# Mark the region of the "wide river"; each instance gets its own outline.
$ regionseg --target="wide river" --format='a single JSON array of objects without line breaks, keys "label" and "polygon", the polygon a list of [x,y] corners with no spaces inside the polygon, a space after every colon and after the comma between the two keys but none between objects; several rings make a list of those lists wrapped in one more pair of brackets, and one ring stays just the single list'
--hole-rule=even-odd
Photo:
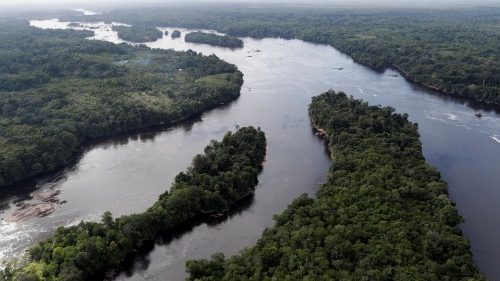
[{"label": "wide river", "polygon": [[[248,125],[259,126],[266,132],[269,144],[267,158],[254,197],[223,221],[195,225],[183,233],[156,245],[148,254],[138,259],[130,271],[119,276],[117,280],[182,280],[185,276],[185,260],[207,257],[218,251],[231,255],[256,242],[264,229],[273,224],[272,216],[281,211],[296,197],[303,193],[314,194],[325,180],[330,161],[322,140],[314,135],[307,114],[307,109],[312,97],[329,89],[340,90],[370,103],[391,106],[401,113],[408,113],[411,120],[418,123],[426,159],[440,170],[449,185],[449,193],[465,220],[461,227],[471,243],[475,260],[481,270],[492,280],[500,280],[500,242],[500,113],[476,106],[466,101],[438,95],[407,82],[393,69],[380,73],[356,63],[349,57],[329,46],[311,44],[298,40],[244,38],[245,48],[236,50],[187,43],[181,38],[173,40],[167,35],[155,42],[145,44],[153,48],[191,49],[207,55],[214,54],[238,67],[245,75],[240,98],[229,104],[205,113],[198,117],[173,127],[142,131],[103,140],[88,146],[75,164],[57,174],[40,180],[35,183],[2,191],[0,195],[0,216],[6,217],[22,202],[30,202],[33,190],[60,190],[59,200],[66,201],[50,216],[14,223],[0,220],[0,260],[18,256],[31,244],[44,238],[57,226],[70,225],[83,220],[98,220],[104,211],[109,210],[116,216],[142,211],[151,205],[164,190],[168,189],[175,175],[186,168],[194,155],[201,152],[211,139],[220,139],[227,130]],[[84,26],[95,31],[94,39],[120,42],[110,24],[88,22]],[[35,26],[43,28],[67,28],[68,23],[48,20],[30,22]],[[483,118],[474,117],[475,112],[482,112]],[[159,28],[171,32],[173,28]]]}]

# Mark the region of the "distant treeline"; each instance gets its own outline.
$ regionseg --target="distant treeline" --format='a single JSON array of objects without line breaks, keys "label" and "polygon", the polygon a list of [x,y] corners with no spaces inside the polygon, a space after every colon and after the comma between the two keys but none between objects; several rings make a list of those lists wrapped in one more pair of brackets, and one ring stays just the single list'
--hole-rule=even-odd
[{"label": "distant treeline", "polygon": [[213,29],[237,37],[248,36],[258,38],[268,37],[295,38],[316,43],[328,44],[353,57],[356,61],[380,70],[390,67],[397,67],[409,78],[415,81],[454,95],[472,98],[479,101],[500,104],[500,33],[500,8],[456,9],[452,11],[438,10],[414,10],[395,9],[391,10],[365,9],[296,8],[257,7],[253,5],[251,9],[245,6],[219,7],[208,6],[183,8],[173,7],[162,9],[149,9],[119,10],[100,15],[89,17],[90,21],[107,19],[156,26],[178,26],[193,28]]},{"label": "distant treeline", "polygon": [[0,273],[0,280],[28,280],[32,281],[51,280],[65,281],[96,280],[108,270],[119,268],[126,259],[130,258],[147,244],[153,242],[161,233],[165,233],[191,221],[196,217],[224,212],[239,200],[248,196],[258,182],[257,175],[261,171],[266,152],[266,139],[263,132],[252,127],[245,127],[233,132],[227,133],[221,141],[213,141],[204,149],[204,154],[194,157],[192,164],[186,171],[177,175],[170,190],[161,195],[156,203],[143,213],[113,218],[109,212],[103,214],[101,222],[82,222],[75,226],[58,228],[52,236],[29,250],[29,260],[20,268],[9,267]]},{"label": "distant treeline", "polygon": [[238,38],[225,35],[223,36],[211,33],[199,32],[191,32],[185,35],[185,41],[187,42],[198,43],[211,45],[216,46],[232,48],[243,48],[243,41]]},{"label": "distant treeline", "polygon": [[242,75],[235,66],[222,61],[214,55],[206,56],[191,51],[181,52],[170,50],[154,50],[144,47],[132,47],[126,44],[117,45],[100,41],[83,39],[93,34],[87,31],[59,30],[43,30],[27,26],[26,22],[10,20],[0,24],[0,187],[18,182],[65,165],[84,141],[149,126],[167,124],[183,119],[238,97],[242,82]]},{"label": "distant treeline", "polygon": [[485,280],[474,264],[467,240],[458,228],[461,218],[447,194],[447,185],[436,170],[427,164],[422,154],[417,125],[408,121],[407,115],[395,114],[393,108],[373,106],[340,93],[330,91],[312,99],[309,111],[310,117],[317,128],[325,133],[333,159],[326,184],[322,186],[315,199],[304,195],[297,199],[282,213],[275,217],[275,225],[265,231],[255,246],[245,249],[238,255],[225,259],[222,254],[217,254],[208,260],[187,261],[188,280],[206,281],[261,280],[412,280]]},{"label": "distant treeline", "polygon": [[162,38],[163,34],[161,31],[154,27],[137,26],[113,26],[112,29],[117,32],[118,37],[123,40],[131,42],[139,43],[146,42],[151,42],[155,41],[160,38]]}]

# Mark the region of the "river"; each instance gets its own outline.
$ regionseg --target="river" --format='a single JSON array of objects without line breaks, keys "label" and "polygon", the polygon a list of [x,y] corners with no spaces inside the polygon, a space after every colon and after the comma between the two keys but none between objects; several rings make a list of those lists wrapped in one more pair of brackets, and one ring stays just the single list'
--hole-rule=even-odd
[{"label": "river", "polygon": [[[307,114],[307,107],[312,97],[329,89],[340,90],[374,104],[393,106],[399,112],[409,114],[411,120],[418,123],[425,157],[430,163],[438,168],[449,185],[449,193],[465,220],[461,227],[471,243],[475,260],[481,270],[492,280],[500,280],[500,245],[497,240],[500,235],[500,203],[500,114],[496,111],[472,104],[468,101],[432,93],[407,81],[395,71],[376,72],[355,62],[332,47],[307,43],[299,40],[243,38],[246,47],[236,50],[184,42],[183,38],[175,39],[165,36],[159,40],[145,44],[153,48],[191,49],[207,55],[212,53],[237,66],[245,75],[240,99],[175,126],[140,131],[102,140],[88,145],[74,165],[54,175],[45,177],[33,183],[1,191],[0,196],[0,217],[4,218],[16,208],[16,204],[33,200],[29,195],[36,190],[50,190],[61,191],[57,198],[63,202],[50,216],[14,223],[0,220],[0,260],[17,256],[31,244],[48,236],[56,226],[76,224],[81,220],[97,220],[104,211],[109,210],[116,216],[143,211],[152,204],[163,191],[169,187],[175,175],[186,168],[195,154],[202,152],[211,139],[220,139],[226,131],[239,126],[260,126],[266,133],[268,141],[268,154],[255,194],[249,201],[222,221],[195,225],[184,233],[156,245],[149,253],[138,259],[129,271],[118,276],[117,280],[181,280],[186,276],[184,263],[188,259],[208,257],[216,251],[231,255],[256,242],[264,229],[272,224],[272,216],[281,211],[295,198],[304,192],[313,195],[325,180],[330,161],[322,140],[314,135]],[[91,39],[121,42],[108,23],[85,23],[84,28],[91,28],[96,34]],[[68,23],[48,20],[44,21],[30,21],[32,25],[42,28],[67,28]],[[482,112],[483,118],[474,117],[475,112]],[[174,28],[159,28],[171,32]],[[184,36],[187,30],[179,29]]]}]

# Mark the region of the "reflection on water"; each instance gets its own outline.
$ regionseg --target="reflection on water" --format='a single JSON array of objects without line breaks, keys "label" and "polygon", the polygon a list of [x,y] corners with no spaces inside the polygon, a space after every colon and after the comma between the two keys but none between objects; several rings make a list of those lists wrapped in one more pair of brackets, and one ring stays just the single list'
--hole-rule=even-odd
[{"label": "reflection on water", "polygon": [[[147,270],[151,264],[155,262],[150,255],[150,251],[154,249],[157,246],[166,246],[180,242],[184,236],[192,235],[195,228],[204,224],[210,227],[214,227],[241,214],[249,209],[254,202],[254,193],[237,202],[237,203],[229,212],[222,217],[215,218],[211,217],[207,218],[199,218],[186,225],[177,228],[171,231],[171,233],[167,233],[157,239],[153,245],[149,245],[131,261],[124,267],[128,268],[123,272],[121,276],[131,277],[134,276],[135,272]],[[172,255],[170,258],[170,262],[177,257]]]},{"label": "reflection on water", "polygon": [[[311,44],[296,40],[244,38],[244,49],[234,50],[184,42],[183,38],[175,39],[165,36],[155,42],[145,44],[153,48],[192,49],[207,55],[212,53],[229,62],[236,64],[245,75],[241,98],[223,108],[218,108],[201,115],[198,121],[172,127],[138,132],[98,142],[88,147],[72,167],[59,173],[59,177],[45,179],[6,194],[0,194],[0,205],[7,214],[16,201],[22,201],[35,189],[53,188],[62,191],[58,199],[68,201],[49,216],[16,224],[0,221],[0,258],[14,256],[32,243],[44,237],[57,226],[75,223],[81,220],[98,219],[101,213],[109,209],[115,216],[145,210],[168,187],[176,174],[186,168],[195,154],[201,152],[211,139],[223,136],[224,132],[237,126],[253,125],[262,127],[268,138],[268,156],[252,202],[241,211],[220,222],[213,224],[202,223],[194,225],[183,234],[153,246],[152,250],[141,257],[130,272],[119,275],[118,280],[181,280],[185,275],[185,259],[207,257],[219,250],[229,255],[255,243],[264,229],[272,224],[272,215],[281,211],[295,198],[303,193],[314,194],[324,180],[329,161],[323,141],[312,134],[307,112],[311,97],[329,89],[341,90],[371,103],[392,106],[399,112],[408,112],[412,121],[418,122],[425,156],[429,162],[438,168],[450,185],[449,191],[465,221],[462,228],[471,242],[476,262],[491,280],[500,280],[500,271],[496,264],[500,257],[497,240],[500,235],[500,224],[497,219],[500,214],[500,172],[500,115],[491,108],[482,107],[468,100],[452,98],[427,91],[407,81],[394,70],[375,72],[358,64],[331,47]],[[120,43],[110,24],[98,23],[84,23],[82,28],[95,30],[93,38]],[[53,21],[32,21],[33,25],[44,28],[66,28],[69,23]],[[482,112],[483,118],[474,117],[476,112]],[[175,28],[158,28],[170,32]]]}]

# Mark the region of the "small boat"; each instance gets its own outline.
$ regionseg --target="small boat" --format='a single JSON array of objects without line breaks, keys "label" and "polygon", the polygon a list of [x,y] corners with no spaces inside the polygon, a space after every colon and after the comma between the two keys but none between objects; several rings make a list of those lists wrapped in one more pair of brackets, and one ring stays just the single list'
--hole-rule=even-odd
[{"label": "small boat", "polygon": [[479,112],[475,114],[476,117],[481,118],[482,116],[483,115]]}]

